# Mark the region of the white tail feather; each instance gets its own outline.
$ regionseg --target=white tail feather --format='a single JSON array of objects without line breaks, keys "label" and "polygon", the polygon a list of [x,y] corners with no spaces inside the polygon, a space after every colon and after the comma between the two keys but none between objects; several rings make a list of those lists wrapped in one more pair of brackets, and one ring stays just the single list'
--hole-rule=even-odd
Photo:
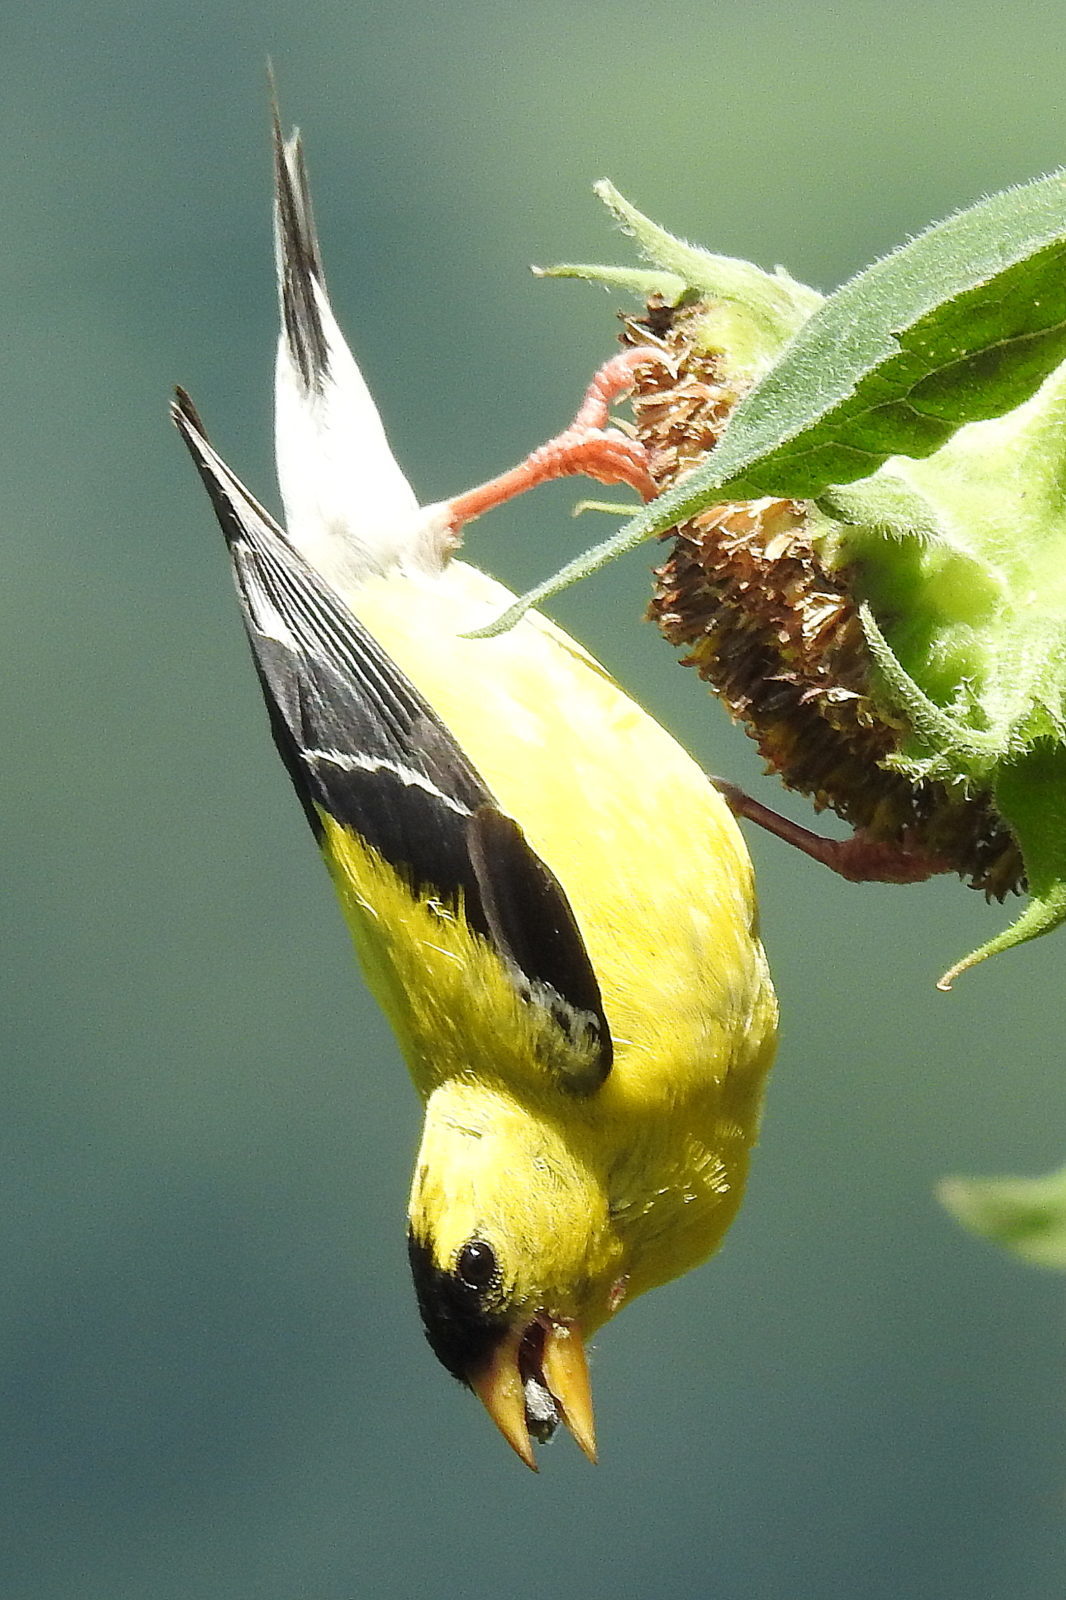
[{"label": "white tail feather", "polygon": [[334,316],[323,281],[298,134],[285,143],[275,127],[276,182],[275,233],[282,323],[276,368],[276,457],[288,536],[301,553],[335,588],[343,591],[372,575],[409,561],[424,565],[439,542],[439,535],[427,543],[427,519],[391,451],[377,408]]}]

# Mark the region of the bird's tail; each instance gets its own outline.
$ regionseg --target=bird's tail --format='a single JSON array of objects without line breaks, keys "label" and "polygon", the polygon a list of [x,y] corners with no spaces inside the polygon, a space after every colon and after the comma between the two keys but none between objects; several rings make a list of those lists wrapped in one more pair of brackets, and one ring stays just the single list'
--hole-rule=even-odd
[{"label": "bird's tail", "polygon": [[279,480],[289,537],[311,565],[338,589],[349,590],[368,576],[417,555],[424,525],[416,498],[391,451],[377,408],[335,318],[326,288],[299,132],[286,141],[274,108],[275,236],[281,325],[276,372],[276,445]]}]

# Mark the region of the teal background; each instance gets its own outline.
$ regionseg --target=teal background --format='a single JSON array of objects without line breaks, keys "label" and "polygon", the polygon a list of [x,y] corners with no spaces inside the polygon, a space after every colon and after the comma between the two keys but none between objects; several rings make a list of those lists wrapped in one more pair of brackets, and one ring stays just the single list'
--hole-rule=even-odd
[{"label": "teal background", "polygon": [[[1064,1156],[1062,936],[1008,955],[939,996],[934,976],[1005,920],[954,881],[907,889],[853,888],[756,836],[765,932],[784,1007],[783,1043],[746,1210],[714,1264],[630,1308],[596,1343],[600,1468],[561,1439],[532,1478],[424,1348],[406,1278],[402,1221],[419,1114],[389,1035],[361,988],[325,874],[270,744],[216,528],[165,411],[172,383],[188,385],[218,443],[256,492],[273,504],[269,389],[274,335],[264,57],[274,57],[286,118],[303,124],[334,298],[419,495],[435,500],[499,470],[561,425],[616,334],[611,295],[529,278],[528,261],[632,258],[588,191],[601,173],[676,232],[829,287],[936,216],[1062,162],[1066,43],[1059,5],[681,3],[345,4],[9,3],[0,22],[2,710],[3,1030],[0,1124],[0,1592],[10,1600],[344,1600],[348,1597],[705,1597],[709,1600],[1043,1600],[1062,1593],[1066,1530],[1066,1329],[1061,1278],[1026,1269],[958,1231],[932,1197],[946,1172],[1043,1171]],[[704,762],[775,799],[749,744],[644,624],[647,551],[560,599],[555,611]],[[574,485],[550,488],[472,529],[472,558],[522,587],[606,528],[569,520]]]}]

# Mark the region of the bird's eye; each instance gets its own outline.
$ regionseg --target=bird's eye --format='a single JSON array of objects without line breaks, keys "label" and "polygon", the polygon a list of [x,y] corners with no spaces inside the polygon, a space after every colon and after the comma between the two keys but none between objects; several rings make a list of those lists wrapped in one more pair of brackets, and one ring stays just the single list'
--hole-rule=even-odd
[{"label": "bird's eye", "polygon": [[472,1240],[461,1247],[456,1260],[456,1272],[461,1281],[471,1288],[480,1290],[488,1287],[498,1275],[498,1267],[496,1255],[491,1246],[481,1240]]}]

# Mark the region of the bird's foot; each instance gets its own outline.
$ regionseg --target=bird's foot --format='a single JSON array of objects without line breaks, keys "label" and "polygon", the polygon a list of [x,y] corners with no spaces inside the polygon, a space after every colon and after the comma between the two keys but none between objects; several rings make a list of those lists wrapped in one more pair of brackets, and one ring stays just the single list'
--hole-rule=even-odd
[{"label": "bird's foot", "polygon": [[925,881],[935,875],[951,870],[948,864],[936,856],[903,843],[876,840],[860,828],[848,839],[835,840],[816,834],[765,806],[728,781],[716,777],[712,780],[735,815],[753,822],[851,882],[877,882],[899,884]]},{"label": "bird's foot", "polygon": [[639,364],[666,359],[657,350],[644,347],[626,349],[598,369],[570,426],[529,455],[522,463],[497,477],[444,503],[453,535],[466,523],[543,482],[568,476],[585,475],[605,484],[628,484],[647,502],[658,492],[651,477],[644,447],[616,426],[609,426],[609,408],[613,401],[632,388]]}]

